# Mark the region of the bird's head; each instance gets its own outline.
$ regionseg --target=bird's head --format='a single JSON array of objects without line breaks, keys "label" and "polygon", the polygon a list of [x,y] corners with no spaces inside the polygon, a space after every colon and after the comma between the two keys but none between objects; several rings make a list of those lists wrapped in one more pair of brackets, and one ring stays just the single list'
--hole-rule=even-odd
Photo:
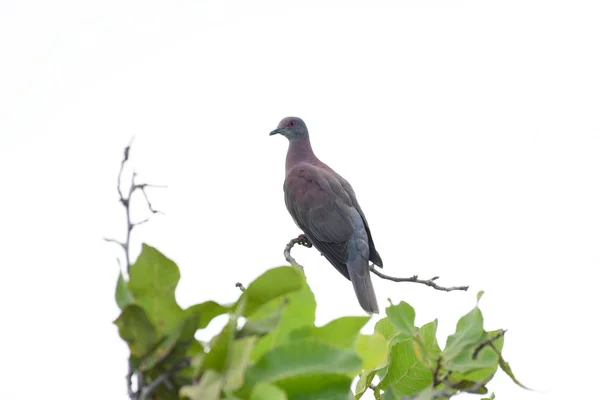
[{"label": "bird's head", "polygon": [[284,136],[289,140],[300,139],[298,138],[308,137],[308,131],[306,125],[303,120],[297,117],[287,117],[282,119],[277,128],[269,133],[271,135],[280,134]]}]

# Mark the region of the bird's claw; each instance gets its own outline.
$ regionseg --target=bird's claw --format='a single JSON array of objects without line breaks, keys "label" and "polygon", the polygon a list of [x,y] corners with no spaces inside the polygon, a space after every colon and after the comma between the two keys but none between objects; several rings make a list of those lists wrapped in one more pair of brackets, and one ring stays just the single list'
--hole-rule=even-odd
[{"label": "bird's claw", "polygon": [[310,248],[312,247],[312,244],[306,236],[307,235],[301,234],[300,234],[297,239],[297,243],[305,247]]}]

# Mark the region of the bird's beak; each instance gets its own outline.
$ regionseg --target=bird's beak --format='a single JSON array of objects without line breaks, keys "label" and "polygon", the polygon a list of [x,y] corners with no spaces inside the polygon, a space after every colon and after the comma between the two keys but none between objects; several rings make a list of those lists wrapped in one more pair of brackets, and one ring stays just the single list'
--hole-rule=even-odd
[{"label": "bird's beak", "polygon": [[281,134],[282,132],[280,128],[278,128],[276,129],[272,131],[271,131],[269,135],[272,136],[277,134]]}]

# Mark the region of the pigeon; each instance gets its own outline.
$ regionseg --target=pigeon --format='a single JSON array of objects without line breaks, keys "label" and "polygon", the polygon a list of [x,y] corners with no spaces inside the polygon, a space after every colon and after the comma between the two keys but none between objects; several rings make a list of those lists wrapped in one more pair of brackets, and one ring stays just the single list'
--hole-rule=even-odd
[{"label": "pigeon", "polygon": [[285,168],[284,197],[286,206],[294,221],[315,248],[344,276],[352,282],[360,306],[369,314],[378,314],[379,310],[375,293],[371,279],[369,261],[378,266],[383,267],[382,260],[376,249],[367,220],[357,200],[354,190],[348,182],[331,168],[316,157],[312,149],[306,124],[302,119],[295,117],[285,117],[269,135],[282,134],[289,142]]}]

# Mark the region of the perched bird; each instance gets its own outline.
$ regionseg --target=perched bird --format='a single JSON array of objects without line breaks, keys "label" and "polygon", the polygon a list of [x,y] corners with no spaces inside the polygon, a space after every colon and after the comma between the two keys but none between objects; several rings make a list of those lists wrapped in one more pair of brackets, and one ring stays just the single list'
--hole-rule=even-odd
[{"label": "perched bird", "polygon": [[359,205],[351,185],[342,177],[315,156],[311,147],[307,126],[302,119],[295,117],[285,117],[269,135],[281,134],[288,139],[289,145],[286,160],[286,175],[284,185],[284,195],[287,208],[295,222],[309,240],[341,274],[351,281],[360,305],[368,313],[379,313],[378,306],[369,270],[369,261],[380,267],[384,265],[375,247],[367,221]]}]

